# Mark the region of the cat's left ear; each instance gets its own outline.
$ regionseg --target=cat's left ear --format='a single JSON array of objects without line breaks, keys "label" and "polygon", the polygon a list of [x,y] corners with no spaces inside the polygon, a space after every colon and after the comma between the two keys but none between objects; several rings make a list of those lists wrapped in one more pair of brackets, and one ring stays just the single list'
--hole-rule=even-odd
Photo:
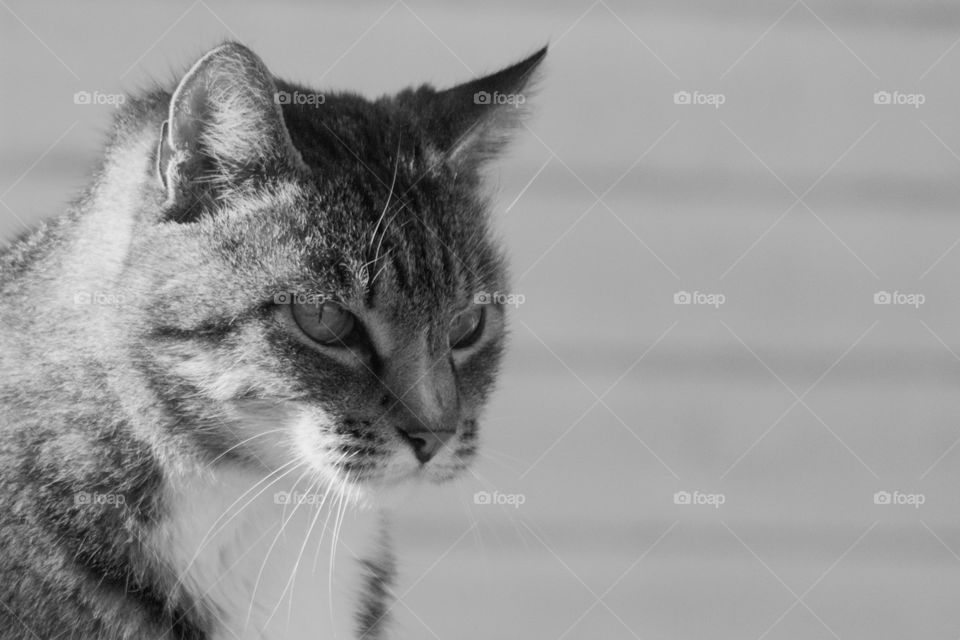
[{"label": "cat's left ear", "polygon": [[539,67],[548,52],[546,46],[530,56],[503,70],[451,88],[424,96],[424,90],[416,93],[416,106],[422,110],[421,120],[424,124],[428,137],[443,160],[457,171],[475,168],[502,150],[513,130],[519,126],[527,114],[527,101]]},{"label": "cat's left ear", "polygon": [[167,121],[163,125],[157,155],[157,175],[167,192],[167,204],[176,210],[175,216],[178,221],[190,220],[202,211],[204,203],[219,198],[223,191],[254,175],[268,175],[290,170],[302,164],[302,160],[293,145],[283,119],[274,81],[260,58],[242,44],[228,43],[213,49],[198,60],[185,75],[172,95]]}]

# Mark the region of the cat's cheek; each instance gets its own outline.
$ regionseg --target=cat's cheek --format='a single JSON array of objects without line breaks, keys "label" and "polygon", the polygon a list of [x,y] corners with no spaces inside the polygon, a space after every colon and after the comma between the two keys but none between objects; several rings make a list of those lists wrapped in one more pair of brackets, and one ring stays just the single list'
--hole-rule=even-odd
[{"label": "cat's cheek", "polygon": [[298,415],[297,409],[289,404],[255,399],[243,399],[224,403],[223,412],[227,417],[223,428],[229,430],[231,439],[234,443],[228,451],[236,450],[239,457],[249,460],[254,460],[268,467],[271,471],[279,469],[291,460],[290,443],[290,425],[294,423]]},{"label": "cat's cheek", "polygon": [[294,409],[292,419],[289,425],[290,437],[293,449],[292,456],[331,481],[341,480],[333,467],[330,451],[335,450],[337,439],[333,429],[334,423],[331,417],[321,408],[304,404],[297,404]]}]

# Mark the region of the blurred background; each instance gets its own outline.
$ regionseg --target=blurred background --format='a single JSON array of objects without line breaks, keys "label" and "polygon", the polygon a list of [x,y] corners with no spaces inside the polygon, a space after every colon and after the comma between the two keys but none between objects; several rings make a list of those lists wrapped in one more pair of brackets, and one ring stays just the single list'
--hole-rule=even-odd
[{"label": "blurred background", "polygon": [[513,258],[513,341],[500,387],[483,430],[487,448],[474,474],[443,490],[425,492],[399,516],[400,589],[398,637],[455,639],[604,638],[957,638],[960,634],[960,304],[960,45],[960,4],[928,0],[828,0],[472,2],[409,0],[363,2],[35,2],[0,0],[0,233],[7,241],[38,220],[56,215],[87,180],[115,108],[109,104],[75,104],[76,92],[116,94],[175,78],[209,47],[230,37],[257,50],[275,74],[323,88],[349,88],[372,97],[426,81],[445,87],[513,62],[548,41],[551,45],[533,119],[492,173],[497,226]]}]

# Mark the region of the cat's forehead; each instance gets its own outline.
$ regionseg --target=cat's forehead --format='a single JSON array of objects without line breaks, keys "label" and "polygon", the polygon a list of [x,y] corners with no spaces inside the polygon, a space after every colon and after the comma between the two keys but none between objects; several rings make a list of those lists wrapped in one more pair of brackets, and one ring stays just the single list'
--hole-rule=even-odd
[{"label": "cat's forehead", "polygon": [[467,303],[476,292],[500,285],[503,274],[501,251],[490,238],[483,203],[470,194],[443,187],[434,176],[417,175],[409,166],[398,169],[389,186],[383,184],[374,176],[349,168],[337,175],[314,176],[312,180],[289,179],[241,198],[222,236],[239,268],[273,269],[278,286],[363,300],[402,316],[435,316]]}]

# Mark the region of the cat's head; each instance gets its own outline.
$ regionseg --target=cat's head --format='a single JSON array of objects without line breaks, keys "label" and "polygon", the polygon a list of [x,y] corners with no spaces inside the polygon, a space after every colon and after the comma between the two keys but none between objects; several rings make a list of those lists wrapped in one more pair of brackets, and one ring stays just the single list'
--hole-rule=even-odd
[{"label": "cat's head", "polygon": [[523,114],[524,93],[546,50],[500,72],[440,92],[427,86],[371,101],[352,94],[324,94],[274,79],[257,56],[241,45],[226,44],[206,54],[186,73],[169,100],[154,157],[142,229],[131,248],[121,282],[137,301],[126,317],[134,359],[168,417],[166,435],[191,445],[213,464],[243,464],[279,472],[309,471],[360,488],[393,484],[406,478],[449,479],[468,465],[476,450],[479,417],[495,380],[505,338],[504,309],[482,293],[508,290],[502,250],[491,233],[481,181],[483,163],[498,151]]}]

